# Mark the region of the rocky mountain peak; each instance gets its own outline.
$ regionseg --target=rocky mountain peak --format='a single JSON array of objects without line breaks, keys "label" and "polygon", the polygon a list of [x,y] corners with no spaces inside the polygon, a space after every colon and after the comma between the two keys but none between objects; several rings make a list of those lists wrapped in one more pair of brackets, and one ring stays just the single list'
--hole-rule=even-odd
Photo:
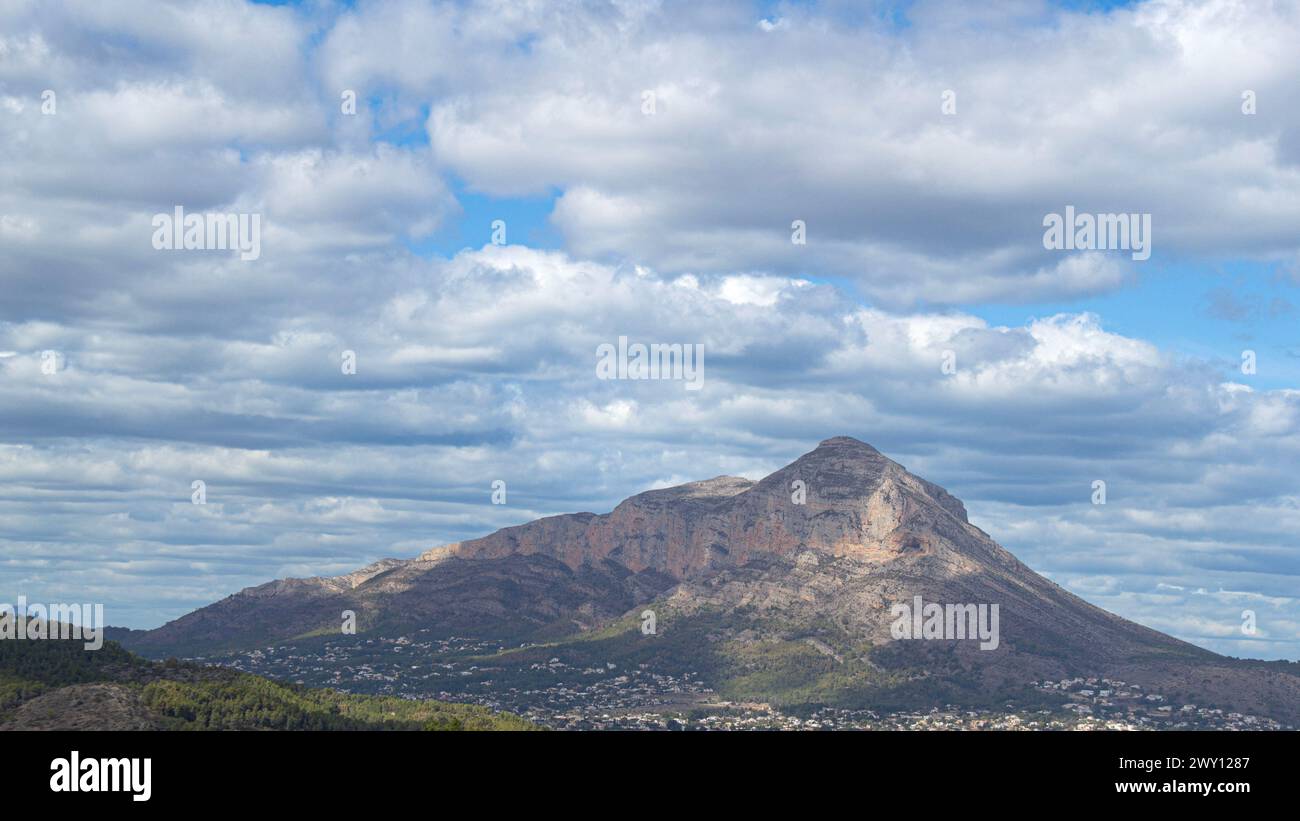
[{"label": "rocky mountain peak", "polygon": [[633,572],[651,571],[679,579],[706,574],[761,558],[789,557],[806,550],[832,555],[854,556],[875,562],[926,553],[922,546],[955,548],[971,538],[963,504],[941,488],[915,476],[862,441],[844,435],[824,440],[817,448],[757,482],[726,476],[647,491],[628,498],[608,514],[576,514],[550,517],[455,545],[454,555],[468,559],[496,559],[512,555],[546,555],[575,569],[611,562]]},{"label": "rocky mountain peak", "polygon": [[[1300,677],[1262,670],[1239,670],[1203,651],[1095,608],[1037,574],[968,522],[962,502],[858,439],[834,437],[758,482],[727,476],[642,492],[603,514],[579,513],[551,516],[426,552],[417,560],[385,560],[343,577],[277,581],[244,591],[135,638],[138,645],[162,656],[180,647],[265,647],[268,642],[339,630],[339,613],[354,610],[364,630],[493,633],[520,647],[521,641],[610,627],[649,608],[659,614],[664,635],[699,636],[699,641],[652,642],[666,653],[687,647],[690,658],[707,654],[722,680],[752,682],[758,658],[778,695],[807,699],[808,686],[838,686],[837,699],[878,685],[884,668],[924,683],[922,694],[943,704],[965,692],[1018,694],[1030,682],[1083,675],[1110,675],[1147,686],[1173,680],[1187,693],[1196,686],[1227,708],[1297,716]],[[919,598],[926,602],[999,607],[1001,630],[997,650],[986,652],[977,641],[899,642],[891,631],[892,606]],[[791,645],[814,638],[814,659],[792,653]],[[644,661],[639,626],[633,626],[633,658]],[[866,643],[874,659],[850,671]],[[568,646],[619,646],[580,639]],[[826,676],[827,657],[836,665],[837,676]]]},{"label": "rocky mountain peak", "polygon": [[965,524],[968,520],[964,504],[941,487],[917,476],[870,445],[853,437],[838,436],[824,440],[814,449],[759,482],[757,488],[773,493],[790,493],[795,481],[801,481],[809,496],[818,500],[813,509],[818,511],[830,508],[846,512],[864,513],[864,508],[870,508],[874,518],[888,512],[898,523],[928,507],[943,511]]},{"label": "rocky mountain peak", "polygon": [[821,441],[812,453],[816,453],[824,449],[831,450],[850,449],[880,455],[879,451],[869,444],[850,436],[836,436]]}]

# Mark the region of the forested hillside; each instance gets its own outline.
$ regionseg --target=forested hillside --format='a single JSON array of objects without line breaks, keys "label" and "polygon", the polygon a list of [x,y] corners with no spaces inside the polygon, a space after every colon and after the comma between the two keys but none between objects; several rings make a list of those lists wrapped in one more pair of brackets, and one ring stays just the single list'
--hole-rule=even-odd
[{"label": "forested hillside", "polygon": [[37,729],[288,730],[521,730],[535,727],[523,719],[472,705],[355,695],[277,682],[249,673],[176,661],[151,662],[132,655],[114,642],[106,642],[100,650],[87,651],[78,640],[0,641],[0,730]]}]

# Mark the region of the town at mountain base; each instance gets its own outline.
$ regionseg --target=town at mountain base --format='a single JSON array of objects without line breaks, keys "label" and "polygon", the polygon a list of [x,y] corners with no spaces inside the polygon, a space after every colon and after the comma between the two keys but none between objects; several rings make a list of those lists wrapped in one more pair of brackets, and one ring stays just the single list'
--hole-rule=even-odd
[{"label": "town at mountain base", "polygon": [[[798,715],[858,716],[864,720],[903,713],[1063,716],[1125,726],[1235,727],[1300,725],[1300,664],[1226,658],[1100,610],[1034,572],[969,522],[962,502],[856,439],[837,436],[760,481],[723,477],[634,495],[606,514],[578,513],[548,517],[468,541],[437,547],[411,560],[387,559],[342,577],[278,580],[248,589],[151,631],[116,631],[124,645],[150,657],[193,657],[316,684],[378,694],[459,699],[518,712],[552,726],[629,726],[617,717],[670,714],[701,719],[742,710]],[[357,635],[340,630],[344,611],[356,613]],[[997,627],[982,640],[976,630]]]}]

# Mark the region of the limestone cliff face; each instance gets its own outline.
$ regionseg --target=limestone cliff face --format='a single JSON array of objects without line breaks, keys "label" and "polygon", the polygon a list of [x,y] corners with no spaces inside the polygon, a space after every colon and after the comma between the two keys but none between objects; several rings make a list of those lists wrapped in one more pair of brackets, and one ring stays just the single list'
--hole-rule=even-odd
[{"label": "limestone cliff face", "polygon": [[[341,613],[353,611],[359,630],[387,636],[419,630],[533,641],[608,627],[651,606],[667,630],[689,630],[694,619],[713,641],[739,643],[750,654],[800,641],[837,643],[836,660],[870,645],[895,669],[941,678],[961,671],[960,688],[977,679],[988,692],[1045,678],[1110,674],[1139,683],[1179,681],[1184,691],[1295,721],[1300,713],[1300,677],[1241,665],[1101,610],[1037,574],[968,522],[963,503],[854,438],[835,437],[759,482],[725,476],[632,496],[607,514],[581,513],[549,517],[464,542],[434,548],[412,560],[387,559],[335,578],[285,579],[253,587],[149,631],[122,637],[124,645],[154,657],[255,647],[339,630]],[[1000,637],[997,649],[986,653],[977,642],[895,642],[890,633],[892,605],[919,597],[928,602],[986,604],[1000,607]],[[744,674],[747,662],[725,654],[714,657],[721,675]]]},{"label": "limestone cliff face", "polygon": [[794,562],[799,555],[846,560],[866,568],[878,567],[900,577],[955,578],[1000,568],[1009,580],[1041,580],[967,521],[963,505],[938,486],[918,478],[865,443],[838,436],[760,481],[723,477],[637,494],[606,514],[581,513],[547,517],[477,539],[433,548],[412,560],[385,559],[349,574],[331,578],[283,579],[253,587],[180,618],[133,640],[142,652],[182,646],[230,646],[337,628],[341,611],[353,610],[364,628],[392,620],[473,626],[495,619],[567,620],[584,625],[598,623],[687,580],[703,580],[761,561]]},{"label": "limestone cliff face", "polygon": [[[806,551],[883,563],[910,554],[927,555],[971,548],[987,553],[992,544],[982,532],[968,524],[963,504],[938,486],[918,478],[865,443],[845,436],[826,440],[813,451],[758,482],[734,477],[722,477],[632,496],[604,516],[587,513],[550,517],[442,549],[466,559],[538,554],[557,559],[574,569],[610,559],[634,572],[653,571],[681,580],[744,565],[758,558],[785,557]],[[797,501],[798,483],[802,481],[803,497]]]}]

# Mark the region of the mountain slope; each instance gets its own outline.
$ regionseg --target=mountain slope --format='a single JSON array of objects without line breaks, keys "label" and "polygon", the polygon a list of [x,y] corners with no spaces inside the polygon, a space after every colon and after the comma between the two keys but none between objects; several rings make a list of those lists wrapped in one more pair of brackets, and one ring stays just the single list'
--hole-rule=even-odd
[{"label": "mountain slope", "polygon": [[[1031,681],[1067,675],[1108,675],[1122,670],[1130,681],[1176,682],[1185,694],[1223,705],[1244,704],[1292,719],[1300,715],[1300,678],[1278,667],[1229,660],[1096,608],[1032,571],[968,521],[962,502],[856,439],[835,437],[759,482],[725,476],[632,496],[607,514],[580,513],[549,517],[475,539],[432,549],[412,561],[387,560],[344,577],[278,581],[249,589],[147,633],[124,637],[129,645],[147,654],[207,652],[338,633],[342,611],[357,612],[360,629],[386,635],[414,629],[534,640],[572,635],[585,641],[610,629],[628,634],[625,650],[642,659],[635,614],[651,607],[663,625],[658,655],[642,663],[674,664],[673,654],[691,656],[720,687],[751,698],[870,702],[891,691],[906,697],[994,699],[1023,692]],[[894,640],[892,608],[919,598],[931,604],[998,606],[1000,618],[997,646],[986,650],[970,639]],[[672,634],[695,636],[690,647],[668,640]]]},{"label": "mountain slope", "polygon": [[97,650],[86,650],[80,640],[0,641],[0,731],[23,730],[458,730],[536,729],[533,725],[513,715],[497,713],[473,705],[349,695],[328,690],[299,687],[232,670],[194,664],[149,662],[131,654],[112,641]]}]

